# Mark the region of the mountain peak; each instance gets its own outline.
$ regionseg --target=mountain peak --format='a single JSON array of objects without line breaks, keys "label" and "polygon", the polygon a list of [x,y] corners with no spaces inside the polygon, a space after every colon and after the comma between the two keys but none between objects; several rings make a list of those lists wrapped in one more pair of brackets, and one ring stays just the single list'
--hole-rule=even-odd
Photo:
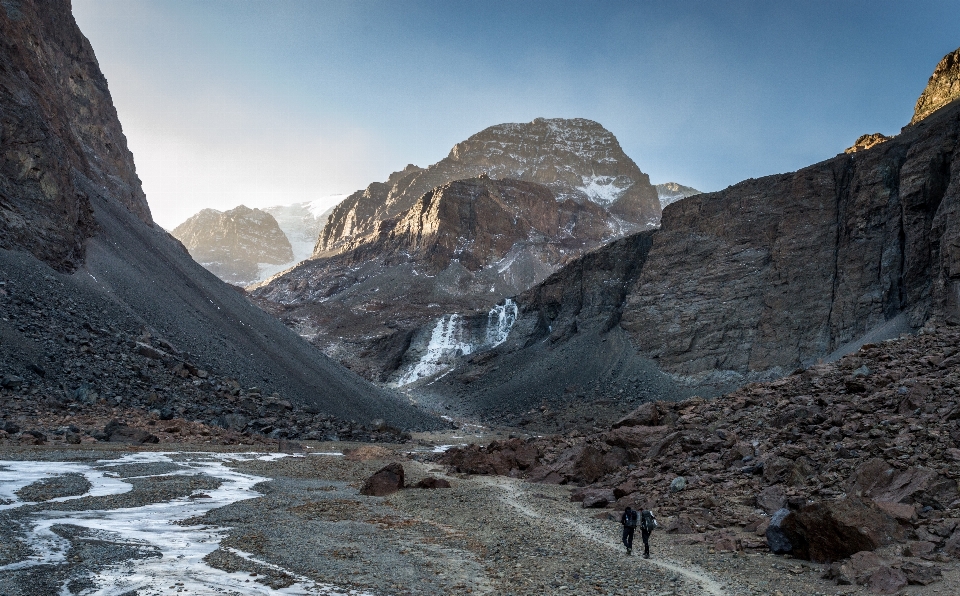
[{"label": "mountain peak", "polygon": [[958,49],[946,55],[938,64],[930,78],[926,87],[917,102],[914,115],[910,124],[914,124],[925,118],[937,110],[960,98],[960,47]]}]

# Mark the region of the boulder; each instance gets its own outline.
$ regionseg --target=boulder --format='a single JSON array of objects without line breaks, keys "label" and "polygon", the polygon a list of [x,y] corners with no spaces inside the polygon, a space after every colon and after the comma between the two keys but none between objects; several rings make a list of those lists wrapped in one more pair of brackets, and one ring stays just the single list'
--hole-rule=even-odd
[{"label": "boulder", "polygon": [[957,481],[939,476],[936,471],[926,468],[915,467],[899,470],[890,465],[882,459],[874,458],[863,463],[855,472],[848,482],[848,492],[857,496],[869,497],[878,502],[903,503],[917,503],[924,506],[930,506],[940,510],[948,508],[957,497]]},{"label": "boulder", "polygon": [[876,594],[895,594],[908,585],[907,577],[902,570],[883,565],[873,572],[870,576],[867,583],[871,591]]},{"label": "boulder", "polygon": [[371,496],[384,496],[396,492],[404,487],[404,470],[401,464],[397,463],[391,463],[381,469],[369,477],[360,491],[360,494]]},{"label": "boulder", "polygon": [[155,444],[160,442],[158,437],[144,430],[129,426],[116,420],[113,420],[105,426],[103,433],[107,441],[112,442],[135,444]]},{"label": "boulder", "polygon": [[643,426],[655,426],[659,424],[660,418],[658,408],[654,402],[648,402],[643,404],[633,411],[622,418],[613,425],[613,428]]},{"label": "boulder", "polygon": [[837,500],[812,503],[784,517],[780,527],[787,536],[793,548],[790,552],[796,557],[821,562],[838,561],[860,551],[871,551],[881,546],[890,544],[902,535],[902,531],[896,521],[877,507],[873,502],[855,498],[846,498]]},{"label": "boulder", "polygon": [[686,478],[682,476],[678,476],[672,480],[670,484],[669,489],[671,493],[677,493],[682,491],[686,488],[687,484]]},{"label": "boulder", "polygon": [[793,549],[793,545],[789,536],[784,530],[782,526],[784,521],[792,512],[788,509],[784,508],[775,512],[769,522],[765,531],[765,534],[769,548],[775,554],[783,554],[790,553]]},{"label": "boulder", "polygon": [[628,449],[631,448],[638,448],[644,450],[648,450],[660,443],[665,436],[669,434],[669,427],[665,426],[623,426],[607,432],[604,436],[604,440],[607,444]]},{"label": "boulder", "polygon": [[913,585],[928,585],[942,579],[942,568],[931,563],[919,563],[907,562],[900,567],[904,573],[908,584]]},{"label": "boulder", "polygon": [[451,484],[447,480],[433,477],[426,477],[418,482],[415,486],[415,488],[424,489],[430,489],[451,488]]},{"label": "boulder", "polygon": [[759,508],[770,514],[786,507],[787,503],[786,493],[781,485],[773,485],[765,488],[756,496],[756,503]]}]

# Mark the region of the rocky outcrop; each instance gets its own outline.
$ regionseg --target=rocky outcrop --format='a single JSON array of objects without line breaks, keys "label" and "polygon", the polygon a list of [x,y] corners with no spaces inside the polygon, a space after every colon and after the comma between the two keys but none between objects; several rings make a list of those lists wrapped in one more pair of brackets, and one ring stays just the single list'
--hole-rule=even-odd
[{"label": "rocky outcrop", "polygon": [[960,48],[944,56],[937,66],[926,87],[917,102],[911,124],[919,122],[939,109],[960,98]]},{"label": "rocky outcrop", "polygon": [[874,133],[859,136],[853,145],[843,151],[847,154],[850,154],[869,149],[879,144],[890,140],[890,138],[880,133]]},{"label": "rocky outcrop", "polygon": [[0,248],[27,251],[59,271],[73,271],[84,261],[84,241],[95,233],[97,226],[92,212],[91,194],[110,195],[145,224],[152,225],[150,211],[107,86],[90,45],[73,20],[69,0],[25,1],[0,4],[0,187]]},{"label": "rocky outcrop", "polygon": [[272,215],[258,209],[251,209],[242,205],[224,213],[214,209],[204,209],[172,230],[172,235],[182,242],[195,260],[222,280],[237,285],[244,286],[263,279],[269,274],[276,273],[281,266],[293,264],[294,258],[290,243]]},{"label": "rocky outcrop", "polygon": [[656,184],[656,189],[661,207],[661,209],[672,203],[687,197],[703,193],[696,189],[673,182],[669,182],[661,184]]},{"label": "rocky outcrop", "polygon": [[578,203],[595,203],[618,218],[613,236],[654,226],[659,218],[660,207],[656,192],[648,178],[621,149],[615,137],[596,122],[583,119],[537,119],[528,123],[495,125],[454,146],[447,158],[425,169],[410,165],[402,171],[392,174],[386,183],[375,183],[347,198],[334,211],[317,244],[316,256],[326,256],[347,250],[357,245],[359,239],[375,232],[379,223],[395,217],[411,208],[425,193],[455,180],[471,178],[484,174],[496,179],[509,178],[537,183],[548,187],[559,201],[571,200]]}]

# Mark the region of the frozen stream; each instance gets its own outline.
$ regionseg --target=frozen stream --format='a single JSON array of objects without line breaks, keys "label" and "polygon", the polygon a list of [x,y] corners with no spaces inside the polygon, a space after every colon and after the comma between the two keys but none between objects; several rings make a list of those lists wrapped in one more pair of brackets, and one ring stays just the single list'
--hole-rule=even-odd
[{"label": "frozen stream", "polygon": [[[224,462],[256,459],[269,461],[284,455],[187,453],[137,453],[92,463],[24,461],[0,461],[0,514],[15,519],[31,552],[30,558],[0,566],[0,577],[39,566],[70,566],[71,541],[53,531],[59,527],[81,532],[85,540],[93,539],[122,547],[135,554],[120,561],[96,567],[96,572],[80,569],[69,573],[60,590],[60,596],[75,594],[109,596],[136,593],[142,596],[175,592],[186,594],[282,594],[357,595],[361,592],[318,583],[234,549],[227,549],[233,555],[287,574],[297,580],[292,586],[277,589],[258,583],[248,573],[223,571],[207,565],[203,558],[217,549],[221,540],[226,537],[226,528],[203,525],[184,526],[176,523],[243,500],[261,496],[252,487],[270,479],[231,470]],[[16,492],[38,481],[55,478],[67,474],[82,474],[92,487],[83,495],[51,499],[48,503],[124,494],[134,489],[127,479],[177,475],[206,477],[220,481],[219,488],[196,490],[193,495],[128,508],[68,511],[38,510],[18,512],[19,508],[37,504],[21,501]],[[116,470],[128,464],[166,464],[157,468],[165,471],[138,477],[120,478]],[[71,591],[71,586],[84,586],[77,592]]]}]

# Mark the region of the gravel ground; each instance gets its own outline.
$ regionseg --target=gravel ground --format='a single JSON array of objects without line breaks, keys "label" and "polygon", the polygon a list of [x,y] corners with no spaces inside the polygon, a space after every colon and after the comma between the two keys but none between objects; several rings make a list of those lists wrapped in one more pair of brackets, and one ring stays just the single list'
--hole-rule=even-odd
[{"label": "gravel ground", "polygon": [[[319,454],[223,462],[234,473],[269,479],[254,484],[250,497],[179,522],[182,526],[220,527],[219,544],[202,562],[252,587],[244,593],[363,593],[381,595],[446,594],[670,594],[787,595],[867,594],[865,587],[837,586],[821,578],[823,566],[763,553],[723,553],[657,531],[652,538],[652,560],[626,556],[619,542],[619,524],[569,501],[569,488],[528,483],[504,477],[446,476],[452,489],[407,489],[385,497],[360,496],[357,490],[370,474],[392,460],[403,462],[408,486],[428,475],[443,476],[441,468],[408,458],[409,445],[396,445],[394,457],[364,461]],[[14,595],[56,594],[64,584],[74,593],[97,586],[97,574],[118,566],[132,568],[144,561],[156,561],[160,552],[150,544],[116,540],[108,534],[68,524],[57,526],[54,533],[71,543],[65,562],[16,570],[2,568],[28,557],[31,548],[24,539],[27,520],[52,512],[136,507],[191,496],[198,499],[221,485],[221,480],[204,474],[170,475],[181,463],[216,457],[184,447],[170,462],[133,462],[111,467],[111,477],[132,484],[134,489],[120,495],[88,496],[57,502],[46,501],[0,511],[0,593]],[[89,464],[147,450],[142,448],[78,449],[17,448],[0,451],[0,460],[65,461]],[[22,488],[17,495],[78,495],[88,488],[83,475],[67,474]],[[960,571],[948,563],[943,581],[929,586],[909,586],[902,594],[960,594]],[[338,453],[355,445],[340,443],[312,443],[307,452]],[[169,585],[181,593],[204,593],[171,577]],[[340,592],[301,588],[309,581],[312,586],[335,585]],[[433,437],[447,444],[457,442],[451,437]]]}]

